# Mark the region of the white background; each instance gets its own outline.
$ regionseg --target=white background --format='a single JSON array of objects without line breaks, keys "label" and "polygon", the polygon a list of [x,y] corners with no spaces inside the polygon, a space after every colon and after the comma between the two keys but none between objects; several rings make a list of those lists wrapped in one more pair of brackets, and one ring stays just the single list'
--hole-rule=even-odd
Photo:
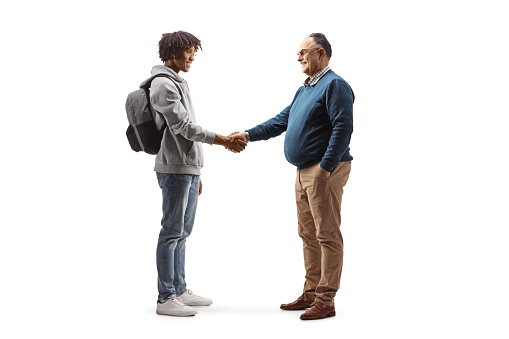
[{"label": "white background", "polygon": [[[507,146],[508,82],[507,11],[502,8],[503,1],[333,1],[17,1],[0,5],[2,146],[0,262],[0,337],[5,338],[147,338],[151,337],[308,338],[314,335],[342,338],[508,338],[508,178]],[[189,82],[199,124],[219,134],[248,129],[278,114],[290,101],[305,77],[295,59],[302,40],[312,32],[325,32],[333,48],[331,68],[349,82],[356,94],[351,152],[355,159],[344,195],[342,232],[346,243],[342,285],[336,300],[337,317],[307,323],[299,320],[300,312],[279,311],[279,304],[292,301],[301,293],[304,277],[301,243],[297,230],[293,188],[296,169],[283,158],[283,137],[250,144],[242,154],[227,153],[222,147],[203,145],[207,164],[203,171],[204,192],[200,198],[196,224],[187,246],[187,279],[190,289],[215,301],[190,319],[155,315],[157,293],[155,251],[161,215],[161,195],[153,169],[153,156],[131,152],[126,139],[125,98],[149,75],[152,65],[159,64],[157,44],[162,33],[183,29],[196,35],[203,44],[189,73],[181,75]]]}]

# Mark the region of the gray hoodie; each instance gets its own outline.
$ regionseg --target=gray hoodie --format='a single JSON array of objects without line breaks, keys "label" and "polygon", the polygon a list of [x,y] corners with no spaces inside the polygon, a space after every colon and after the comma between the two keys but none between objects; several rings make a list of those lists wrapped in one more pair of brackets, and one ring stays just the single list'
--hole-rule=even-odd
[{"label": "gray hoodie", "polygon": [[157,65],[152,68],[152,77],[143,82],[142,85],[151,79],[157,74],[167,74],[171,79],[164,77],[157,77],[152,81],[150,91],[150,102],[156,113],[154,119],[159,128],[166,122],[167,126],[164,132],[160,150],[156,157],[154,170],[161,173],[188,174],[200,175],[200,170],[203,165],[203,153],[201,143],[213,144],[215,133],[208,131],[197,124],[187,82],[171,69],[163,65]]}]

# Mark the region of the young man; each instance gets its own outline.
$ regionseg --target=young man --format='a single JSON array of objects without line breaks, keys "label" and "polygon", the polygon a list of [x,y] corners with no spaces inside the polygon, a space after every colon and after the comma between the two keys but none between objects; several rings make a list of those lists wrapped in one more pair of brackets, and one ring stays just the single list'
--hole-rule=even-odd
[{"label": "young man", "polygon": [[280,305],[283,310],[308,310],[300,316],[304,320],[312,320],[335,316],[334,298],[339,288],[343,259],[343,239],[340,231],[342,193],[348,179],[353,158],[350,154],[349,145],[353,128],[353,108],[354,94],[348,83],[330,69],[329,63],[332,53],[331,46],[323,33],[313,33],[302,42],[297,59],[308,78],[298,90],[291,104],[275,117],[245,132],[231,134],[235,137],[248,141],[266,140],[278,136],[286,131],[284,149],[287,160],[298,168],[295,188],[298,216],[299,234],[303,241],[303,251],[306,274],[303,293],[296,301]]},{"label": "young man", "polygon": [[[200,170],[203,165],[202,143],[221,145],[235,152],[241,152],[247,143],[232,138],[213,133],[196,124],[196,120],[187,83],[178,73],[189,71],[194,60],[197,49],[201,47],[201,42],[194,35],[181,31],[163,34],[159,44],[159,55],[164,64],[152,67],[152,75],[146,82],[152,80],[150,91],[150,102],[156,113],[156,123],[161,126],[166,123],[160,150],[155,159],[155,169],[159,185],[162,189],[163,203],[163,214],[157,248],[158,293],[157,314],[176,316],[190,316],[198,313],[191,306],[206,306],[212,304],[212,300],[196,295],[187,289],[185,278],[185,249],[186,239],[191,233],[194,222],[198,198],[202,191],[202,184],[200,178]],[[155,77],[161,74],[166,76]]]}]

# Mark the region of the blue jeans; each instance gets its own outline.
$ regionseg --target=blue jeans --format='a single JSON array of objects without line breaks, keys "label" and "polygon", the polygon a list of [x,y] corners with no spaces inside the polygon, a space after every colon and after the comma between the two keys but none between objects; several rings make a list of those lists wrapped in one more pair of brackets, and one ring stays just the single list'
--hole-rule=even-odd
[{"label": "blue jeans", "polygon": [[163,216],[161,222],[162,227],[159,236],[157,248],[158,289],[159,293],[158,300],[163,301],[174,295],[179,295],[185,292],[187,288],[185,280],[185,251],[186,239],[192,232],[197,206],[200,180],[198,175],[184,174],[169,174],[156,172],[159,185],[162,189],[163,205]]}]

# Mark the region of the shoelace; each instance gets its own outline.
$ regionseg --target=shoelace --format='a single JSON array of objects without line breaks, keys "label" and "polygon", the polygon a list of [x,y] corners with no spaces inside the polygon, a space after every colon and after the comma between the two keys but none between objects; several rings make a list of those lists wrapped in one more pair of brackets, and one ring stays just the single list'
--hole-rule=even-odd
[{"label": "shoelace", "polygon": [[194,294],[191,290],[187,290],[185,293],[189,295],[191,295],[202,300],[204,300],[204,298],[200,296]]},{"label": "shoelace", "polygon": [[179,306],[184,307],[186,306],[183,302],[181,298],[179,297],[174,297],[169,299],[173,301],[173,302]]},{"label": "shoelace", "polygon": [[305,294],[303,294],[296,299],[298,300],[294,300],[296,301],[289,303],[293,305],[294,305],[300,302],[301,301],[305,300],[306,298]]}]

